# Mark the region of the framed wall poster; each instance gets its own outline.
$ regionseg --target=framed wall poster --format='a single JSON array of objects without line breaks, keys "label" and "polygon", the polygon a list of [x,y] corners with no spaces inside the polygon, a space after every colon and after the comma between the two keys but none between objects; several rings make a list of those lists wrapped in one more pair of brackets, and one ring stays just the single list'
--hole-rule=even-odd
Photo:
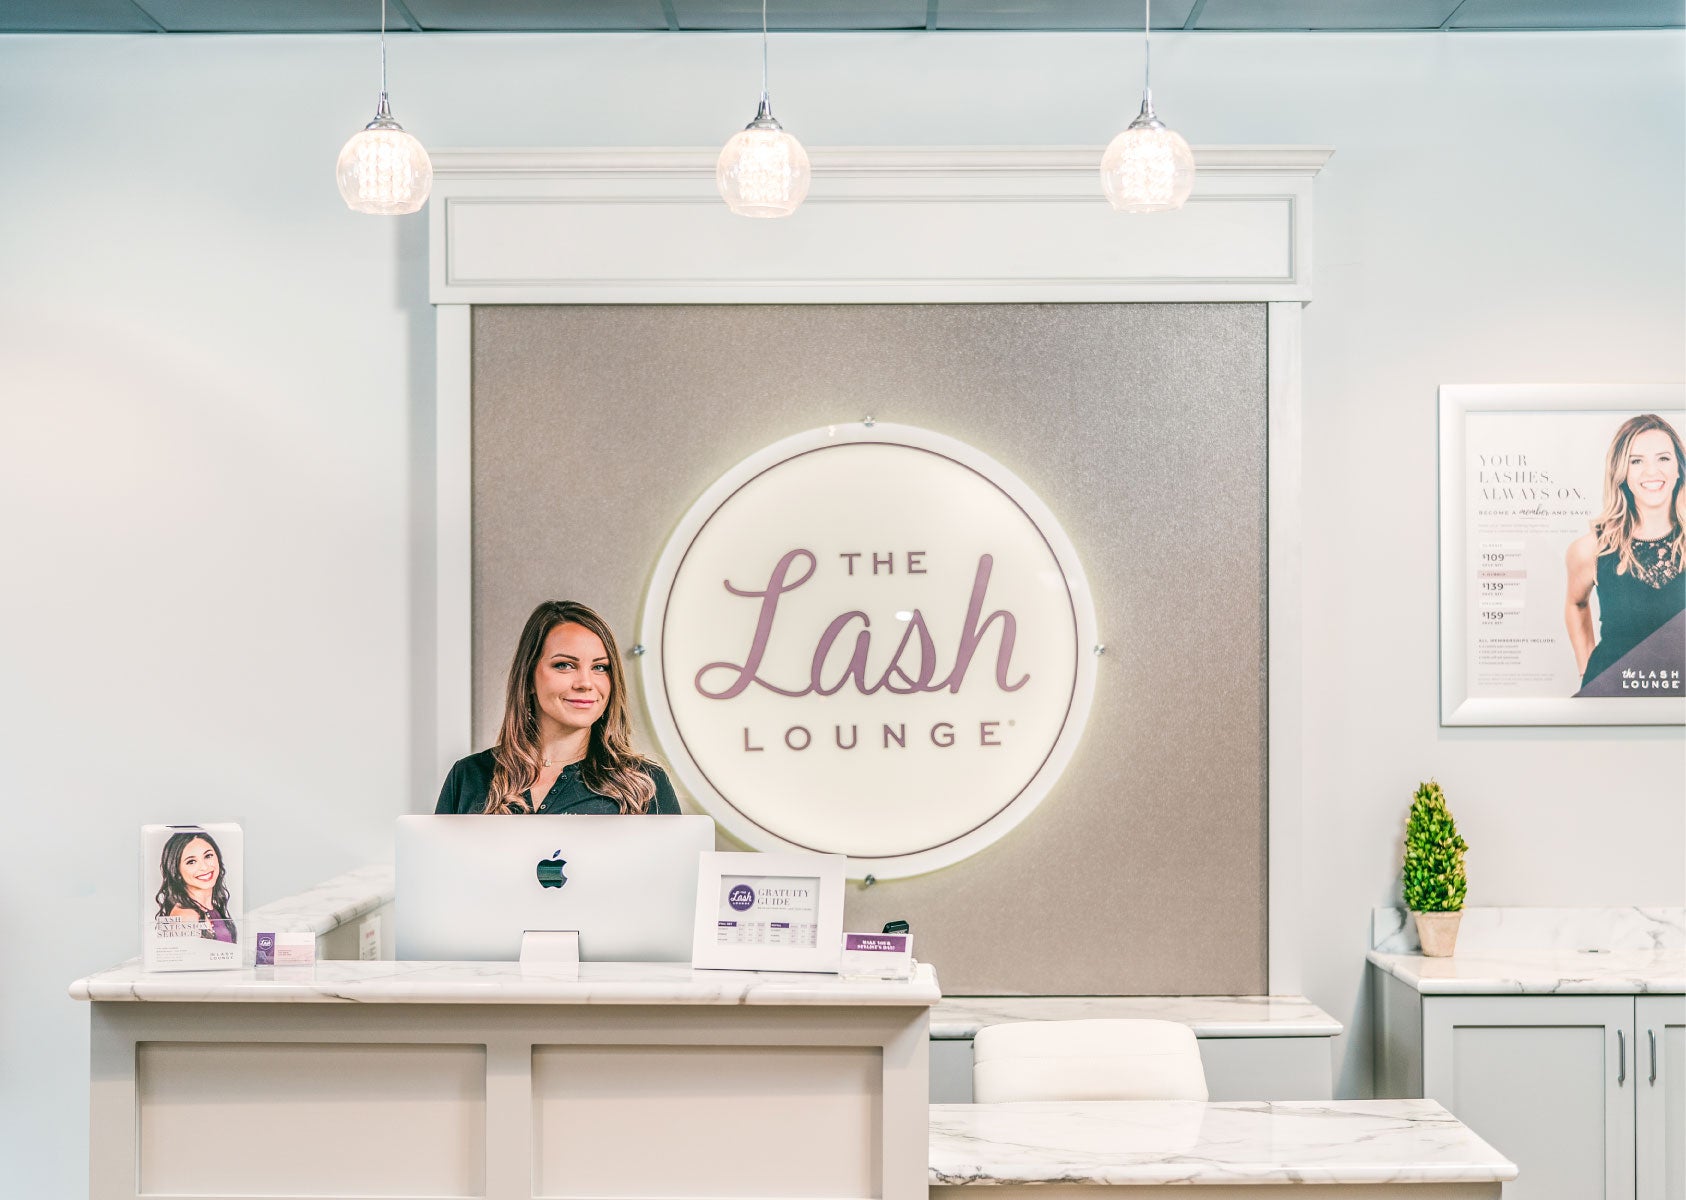
[{"label": "framed wall poster", "polygon": [[711,851],[700,855],[696,902],[692,965],[697,968],[813,972],[837,972],[840,959],[846,856],[795,852],[752,853]]},{"label": "framed wall poster", "polygon": [[1440,388],[1441,725],[1657,725],[1686,723],[1686,579],[1683,575],[1682,431],[1686,431],[1686,385],[1471,385]]}]

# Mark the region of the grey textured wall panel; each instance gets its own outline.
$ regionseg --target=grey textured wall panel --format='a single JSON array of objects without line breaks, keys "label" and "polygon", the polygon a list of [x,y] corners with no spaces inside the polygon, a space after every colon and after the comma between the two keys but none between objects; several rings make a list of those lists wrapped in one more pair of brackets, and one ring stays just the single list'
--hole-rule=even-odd
[{"label": "grey textured wall panel", "polygon": [[[630,646],[654,559],[683,512],[728,466],[784,435],[865,416],[935,429],[978,446],[1033,486],[1063,523],[1087,571],[1106,648],[1085,741],[1052,793],[1021,828],[965,863],[915,879],[849,888],[848,927],[866,930],[893,916],[912,921],[917,956],[936,964],[949,994],[1228,994],[1266,991],[1266,311],[1263,305],[1067,305],[491,307],[474,310],[473,392],[475,725],[479,746],[490,744],[515,634],[537,600],[574,597],[598,608]],[[641,747],[657,751],[637,701]]]}]

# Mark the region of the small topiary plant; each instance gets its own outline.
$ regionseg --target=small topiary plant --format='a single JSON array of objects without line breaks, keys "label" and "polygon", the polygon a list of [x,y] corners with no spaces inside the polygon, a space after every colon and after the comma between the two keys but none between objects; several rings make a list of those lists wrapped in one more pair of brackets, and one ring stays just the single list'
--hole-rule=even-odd
[{"label": "small topiary plant", "polygon": [[1468,846],[1458,832],[1440,786],[1432,780],[1418,785],[1409,814],[1404,844],[1403,891],[1407,907],[1414,912],[1448,912],[1462,910],[1467,889],[1464,856]]}]

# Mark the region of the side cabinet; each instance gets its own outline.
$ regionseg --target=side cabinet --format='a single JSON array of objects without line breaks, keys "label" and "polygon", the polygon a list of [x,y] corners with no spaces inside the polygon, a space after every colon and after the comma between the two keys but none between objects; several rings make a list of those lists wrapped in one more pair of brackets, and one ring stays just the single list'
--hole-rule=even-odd
[{"label": "side cabinet", "polygon": [[1506,1200],[1686,1200],[1686,997],[1675,995],[1625,995],[1419,996],[1414,989],[1386,975],[1379,980],[1376,1035],[1378,1095],[1421,1095],[1437,1100],[1520,1167],[1520,1177],[1505,1189]]},{"label": "side cabinet", "polygon": [[1507,1200],[1629,1200],[1635,1198],[1634,1003],[1632,996],[1424,996],[1422,1002],[1423,1090],[1520,1167],[1520,1177],[1507,1187]]},{"label": "side cabinet", "polygon": [[1659,995],[1636,997],[1635,1004],[1638,1060],[1635,1065],[1637,1200],[1683,1200],[1686,1196],[1686,996]]}]

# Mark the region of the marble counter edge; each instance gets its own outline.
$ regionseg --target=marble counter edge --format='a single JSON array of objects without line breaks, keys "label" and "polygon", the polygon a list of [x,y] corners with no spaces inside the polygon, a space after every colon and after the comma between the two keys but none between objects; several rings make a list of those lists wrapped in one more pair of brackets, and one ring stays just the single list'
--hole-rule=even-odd
[{"label": "marble counter edge", "polygon": [[[492,1004],[660,1006],[932,1007],[942,995],[933,968],[923,963],[911,981],[842,981],[833,976],[800,977],[790,973],[702,972],[680,977],[684,964],[586,964],[582,978],[564,970],[507,963],[418,962],[320,962],[312,967],[247,968],[237,971],[145,972],[135,960],[75,981],[68,990],[73,1000],[93,1002],[234,1003]],[[630,971],[616,979],[613,967],[660,968],[645,979]]]},{"label": "marble counter edge", "polygon": [[[1460,977],[1435,978],[1422,973],[1425,966],[1441,963],[1459,963],[1458,957],[1437,958],[1372,950],[1367,953],[1369,963],[1425,995],[1635,995],[1650,994],[1669,995],[1686,993],[1686,962],[1665,964],[1662,970],[1681,974],[1634,972],[1633,964],[1617,961],[1606,964],[1595,961],[1559,964],[1504,962],[1502,951],[1463,958],[1463,964],[1482,963],[1481,973]],[[1568,965],[1589,968],[1584,971],[1565,971]]]},{"label": "marble counter edge", "polygon": [[936,1040],[969,1040],[985,1025],[1018,1021],[1110,1018],[1171,1020],[1189,1026],[1200,1038],[1333,1037],[1343,1034],[1344,1025],[1302,996],[1011,996],[946,996],[931,1012],[931,1037]]},{"label": "marble counter edge", "polygon": [[[1450,1183],[1506,1182],[1519,1176],[1519,1168],[1432,1099],[1355,1101],[1058,1103],[987,1105],[933,1105],[929,1183],[934,1186],[1079,1185],[1162,1185]],[[1254,1145],[1270,1147],[1273,1157],[1249,1153]]]}]

